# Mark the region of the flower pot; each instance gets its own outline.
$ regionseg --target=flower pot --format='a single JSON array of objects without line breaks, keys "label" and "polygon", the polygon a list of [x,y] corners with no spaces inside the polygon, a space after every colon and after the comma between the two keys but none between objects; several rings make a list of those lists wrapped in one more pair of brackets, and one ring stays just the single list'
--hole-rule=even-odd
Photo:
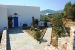
[{"label": "flower pot", "polygon": [[9,27],[12,27],[13,23],[12,21],[9,21],[8,24]]}]

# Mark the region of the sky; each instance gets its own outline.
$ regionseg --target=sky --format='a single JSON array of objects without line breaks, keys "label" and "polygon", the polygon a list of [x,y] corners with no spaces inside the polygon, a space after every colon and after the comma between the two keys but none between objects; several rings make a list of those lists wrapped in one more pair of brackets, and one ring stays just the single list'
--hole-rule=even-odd
[{"label": "sky", "polygon": [[40,7],[40,10],[44,10],[49,9],[57,11],[59,10],[63,10],[66,3],[70,1],[71,1],[73,4],[75,0],[0,0],[0,4],[9,5],[17,5],[30,6],[35,6]]}]

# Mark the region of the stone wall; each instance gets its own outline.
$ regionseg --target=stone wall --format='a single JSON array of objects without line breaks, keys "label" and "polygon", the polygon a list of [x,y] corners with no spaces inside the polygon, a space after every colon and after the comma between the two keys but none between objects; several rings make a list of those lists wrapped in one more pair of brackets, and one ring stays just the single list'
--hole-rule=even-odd
[{"label": "stone wall", "polygon": [[3,30],[1,42],[1,49],[0,50],[6,50],[7,40],[7,30]]},{"label": "stone wall", "polygon": [[75,26],[71,26],[70,29],[70,39],[71,37],[70,41],[71,39],[71,43],[73,46],[73,50],[75,50]]},{"label": "stone wall", "polygon": [[74,41],[75,38],[74,32],[75,30],[75,26],[71,26],[70,29],[70,37],[66,37],[58,38],[58,49],[61,50],[74,50],[74,47],[73,49],[75,42],[74,43],[75,39]]},{"label": "stone wall", "polygon": [[56,48],[50,44],[50,46],[45,46],[44,50],[73,50],[73,46],[70,42],[70,37],[60,37],[62,38],[58,38],[58,48]]},{"label": "stone wall", "polygon": [[70,29],[70,37],[64,37],[58,38],[58,49],[51,45],[49,46],[45,46],[44,50],[75,50],[75,26],[71,26]]},{"label": "stone wall", "polygon": [[51,45],[49,46],[45,46],[44,50],[58,50],[58,49]]},{"label": "stone wall", "polygon": [[61,50],[73,50],[73,46],[70,42],[70,37],[60,37],[62,38],[58,38],[58,49]]}]

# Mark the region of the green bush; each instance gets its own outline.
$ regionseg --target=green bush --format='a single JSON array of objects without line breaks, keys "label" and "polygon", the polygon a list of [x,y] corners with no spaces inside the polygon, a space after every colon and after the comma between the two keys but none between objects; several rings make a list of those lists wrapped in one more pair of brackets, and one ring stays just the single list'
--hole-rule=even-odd
[{"label": "green bush", "polygon": [[34,28],[34,31],[38,31],[40,29]]},{"label": "green bush", "polygon": [[69,34],[62,34],[62,38],[63,37],[69,36]]},{"label": "green bush", "polygon": [[40,41],[40,37],[41,37],[40,31],[35,31],[34,38],[39,41]]},{"label": "green bush", "polygon": [[30,29],[31,31],[35,29],[33,28],[32,26]]}]

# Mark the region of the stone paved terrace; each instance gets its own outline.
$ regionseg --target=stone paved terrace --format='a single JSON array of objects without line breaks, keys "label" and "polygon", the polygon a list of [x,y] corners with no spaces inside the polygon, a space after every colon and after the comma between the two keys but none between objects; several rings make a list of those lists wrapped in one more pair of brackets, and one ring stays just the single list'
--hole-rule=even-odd
[{"label": "stone paved terrace", "polygon": [[50,37],[51,39],[50,35],[51,37],[52,28],[47,28],[47,30],[45,34],[43,39],[47,40],[46,41],[42,40],[41,44],[37,43],[34,39],[35,38],[31,38],[33,37],[29,36],[27,32],[23,32],[22,29],[23,28],[11,28],[13,29],[9,29],[8,31],[8,35],[7,39],[8,37],[7,42],[7,50],[44,50],[44,47],[50,43]]}]

